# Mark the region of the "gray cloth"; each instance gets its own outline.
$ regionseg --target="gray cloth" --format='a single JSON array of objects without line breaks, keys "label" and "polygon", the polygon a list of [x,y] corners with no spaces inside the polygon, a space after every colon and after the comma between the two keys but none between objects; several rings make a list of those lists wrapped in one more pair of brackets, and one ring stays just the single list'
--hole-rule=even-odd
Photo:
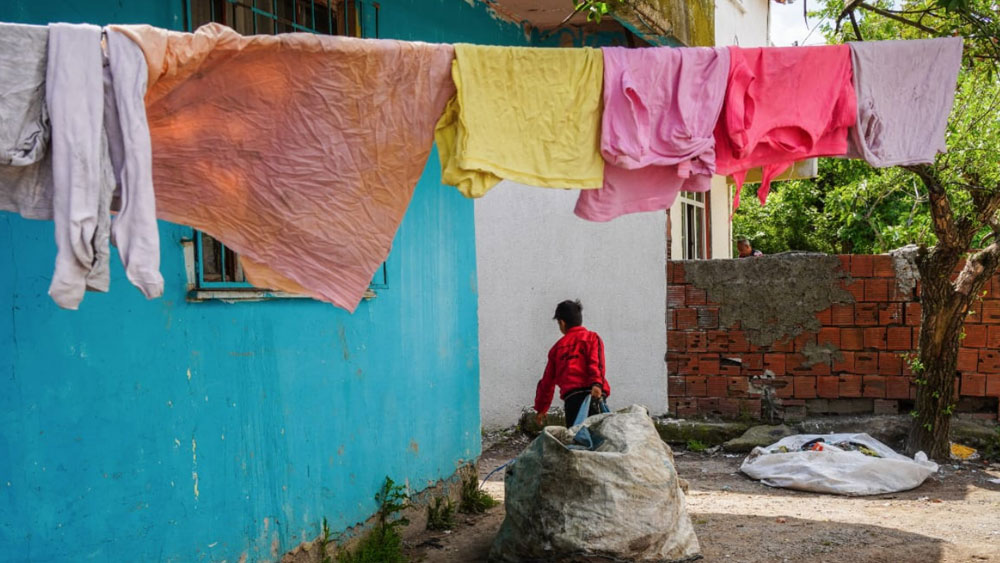
[{"label": "gray cloth", "polygon": [[952,108],[962,53],[962,37],[920,40],[856,42],[850,43],[858,108],[857,124],[850,130],[847,157],[864,159],[874,167],[884,167],[934,162],[936,154],[946,152],[945,132],[949,115]]},{"label": "gray cloth", "polygon": [[49,29],[48,58],[45,85],[45,97],[51,122],[52,204],[57,250],[55,269],[48,293],[59,306],[69,309],[77,309],[87,288],[106,292],[109,285],[108,259],[109,255],[107,242],[110,234],[110,205],[113,180],[103,124],[104,90],[100,28],[92,25],[52,24]]},{"label": "gray cloth", "polygon": [[142,51],[131,39],[109,28],[106,33],[112,87],[105,86],[105,127],[108,136],[111,160],[119,188],[114,208],[118,211],[111,228],[112,241],[118,249],[129,280],[149,299],[162,295],[164,282],[159,270],[159,242],[152,174],[152,149],[144,102],[148,76],[146,61]]},{"label": "gray cloth", "polygon": [[51,169],[48,147],[50,127],[44,95],[47,55],[48,27],[8,24],[0,24],[0,139],[0,210],[16,212],[27,218],[46,220],[52,218]]},{"label": "gray cloth", "polygon": [[[110,240],[117,246],[129,280],[149,299],[162,295],[163,279],[159,272],[159,244],[152,179],[151,143],[143,99],[146,91],[147,67],[142,51],[127,37],[109,29],[106,60],[101,50],[101,30],[96,26],[57,24],[46,27],[0,24],[0,179],[0,210],[16,212],[29,219],[54,220],[58,255],[49,294],[59,306],[76,310],[86,290],[108,291],[110,283]],[[118,215],[112,223],[110,213],[113,203]]]}]

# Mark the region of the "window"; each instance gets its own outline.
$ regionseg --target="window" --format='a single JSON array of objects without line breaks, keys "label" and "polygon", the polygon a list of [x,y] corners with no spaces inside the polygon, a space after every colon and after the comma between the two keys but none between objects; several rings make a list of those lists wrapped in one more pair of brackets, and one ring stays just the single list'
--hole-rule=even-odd
[{"label": "window", "polygon": [[[230,27],[242,34],[275,34],[297,32],[364,37],[378,37],[379,4],[370,0],[186,0],[188,30],[193,30],[207,23],[216,22]],[[185,242],[185,259],[188,265],[189,297],[195,300],[209,299],[248,300],[275,297],[301,297],[255,287],[246,280],[237,253],[207,234],[195,230],[192,239]],[[373,278],[370,288],[387,288],[386,266],[384,262]],[[366,296],[370,298],[376,296],[370,289]]]},{"label": "window", "polygon": [[706,246],[706,193],[700,192],[682,192],[679,195],[681,222],[681,237],[682,259],[707,259]]},{"label": "window", "polygon": [[306,32],[335,35],[345,35],[377,37],[377,28],[362,34],[362,22],[368,21],[377,26],[378,4],[370,1],[362,2],[355,0],[187,0],[187,17],[190,31],[210,22],[216,22],[230,27],[242,34],[275,34],[293,32]]}]

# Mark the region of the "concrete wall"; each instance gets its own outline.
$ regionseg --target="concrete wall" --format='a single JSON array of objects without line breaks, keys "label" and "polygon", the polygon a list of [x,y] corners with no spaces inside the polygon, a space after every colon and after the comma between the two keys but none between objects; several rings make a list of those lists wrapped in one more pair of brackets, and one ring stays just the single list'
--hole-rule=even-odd
[{"label": "concrete wall", "polygon": [[[696,415],[766,417],[771,411],[780,418],[800,418],[812,414],[896,414],[908,412],[916,395],[916,384],[904,356],[914,353],[918,345],[921,318],[920,285],[913,270],[887,255],[850,255],[832,256],[814,255],[777,255],[745,260],[669,262],[668,364],[671,414],[682,417]],[[1000,410],[1000,275],[987,285],[986,295],[972,306],[959,352],[955,393],[958,410],[995,420]]]},{"label": "concrete wall", "polygon": [[[0,212],[0,561],[203,561],[272,560],[301,541],[315,538],[325,516],[335,533],[367,518],[375,510],[374,493],[386,475],[419,490],[454,473],[458,465],[477,458],[480,448],[474,223],[473,203],[440,183],[437,156],[432,155],[388,260],[388,287],[351,314],[308,300],[277,300],[255,303],[187,302],[181,241],[192,236],[191,228],[161,222],[161,257],[166,286],[163,298],[147,302],[126,280],[119,262],[113,262],[110,294],[88,294],[79,312],[60,311],[46,295],[55,256],[51,225]],[[525,41],[520,28],[497,21],[483,7],[456,0],[380,0],[382,37],[498,43]],[[58,3],[8,0],[0,4],[0,21],[43,23],[48,21],[141,22],[178,29],[183,23],[182,1],[65,0]]]},{"label": "concrete wall", "polygon": [[[608,223],[593,223],[577,218],[572,212],[579,192],[529,187],[504,182],[475,203],[476,237],[479,275],[481,402],[483,425],[489,429],[515,423],[523,407],[532,405],[536,383],[544,369],[548,350],[561,335],[552,316],[559,300],[580,298],[584,305],[584,325],[602,335],[606,348],[608,378],[612,386],[611,407],[619,407],[634,403],[647,405],[655,414],[666,411],[664,316],[665,312],[665,213],[630,214]],[[553,405],[562,405],[557,396]]]}]

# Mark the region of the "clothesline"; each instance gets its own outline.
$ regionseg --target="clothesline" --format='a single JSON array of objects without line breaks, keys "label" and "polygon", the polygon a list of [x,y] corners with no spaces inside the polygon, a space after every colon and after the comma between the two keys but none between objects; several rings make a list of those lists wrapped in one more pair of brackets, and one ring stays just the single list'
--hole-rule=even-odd
[{"label": "clothesline", "polygon": [[667,209],[680,191],[708,191],[712,174],[731,174],[740,186],[747,170],[763,166],[762,203],[771,180],[797,160],[819,156],[861,157],[876,167],[930,161],[944,149],[944,130],[953,99],[962,47],[961,38],[788,48],[542,48],[453,45],[298,34],[246,37],[215,23],[188,34],[144,26],[109,26],[103,52],[98,27],[56,24],[46,27],[0,24],[0,69],[4,88],[15,84],[20,95],[3,101],[4,115],[17,115],[0,129],[0,208],[34,219],[54,219],[59,249],[50,294],[61,307],[77,308],[85,289],[107,291],[108,237],[118,247],[130,281],[152,299],[162,293],[156,218],[193,226],[238,252],[248,280],[259,287],[309,295],[353,312],[389,249],[435,140],[438,145],[444,181],[468,197],[480,197],[504,178],[541,187],[580,189],[575,214],[587,220],[606,221],[627,213]]}]

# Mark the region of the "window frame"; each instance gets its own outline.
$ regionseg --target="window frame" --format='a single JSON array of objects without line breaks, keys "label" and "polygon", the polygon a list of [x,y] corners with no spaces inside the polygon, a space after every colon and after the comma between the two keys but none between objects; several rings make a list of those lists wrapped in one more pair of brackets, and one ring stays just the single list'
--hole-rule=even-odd
[{"label": "window frame", "polygon": [[[682,260],[693,260],[708,259],[707,244],[708,227],[707,223],[709,219],[707,202],[710,192],[686,192],[682,191],[677,198],[680,204],[680,216],[681,256]],[[695,242],[696,256],[691,256],[689,252],[691,228],[689,215],[689,209],[693,210],[694,217],[700,217],[700,229],[697,229],[698,220],[695,226],[697,238]]]}]

